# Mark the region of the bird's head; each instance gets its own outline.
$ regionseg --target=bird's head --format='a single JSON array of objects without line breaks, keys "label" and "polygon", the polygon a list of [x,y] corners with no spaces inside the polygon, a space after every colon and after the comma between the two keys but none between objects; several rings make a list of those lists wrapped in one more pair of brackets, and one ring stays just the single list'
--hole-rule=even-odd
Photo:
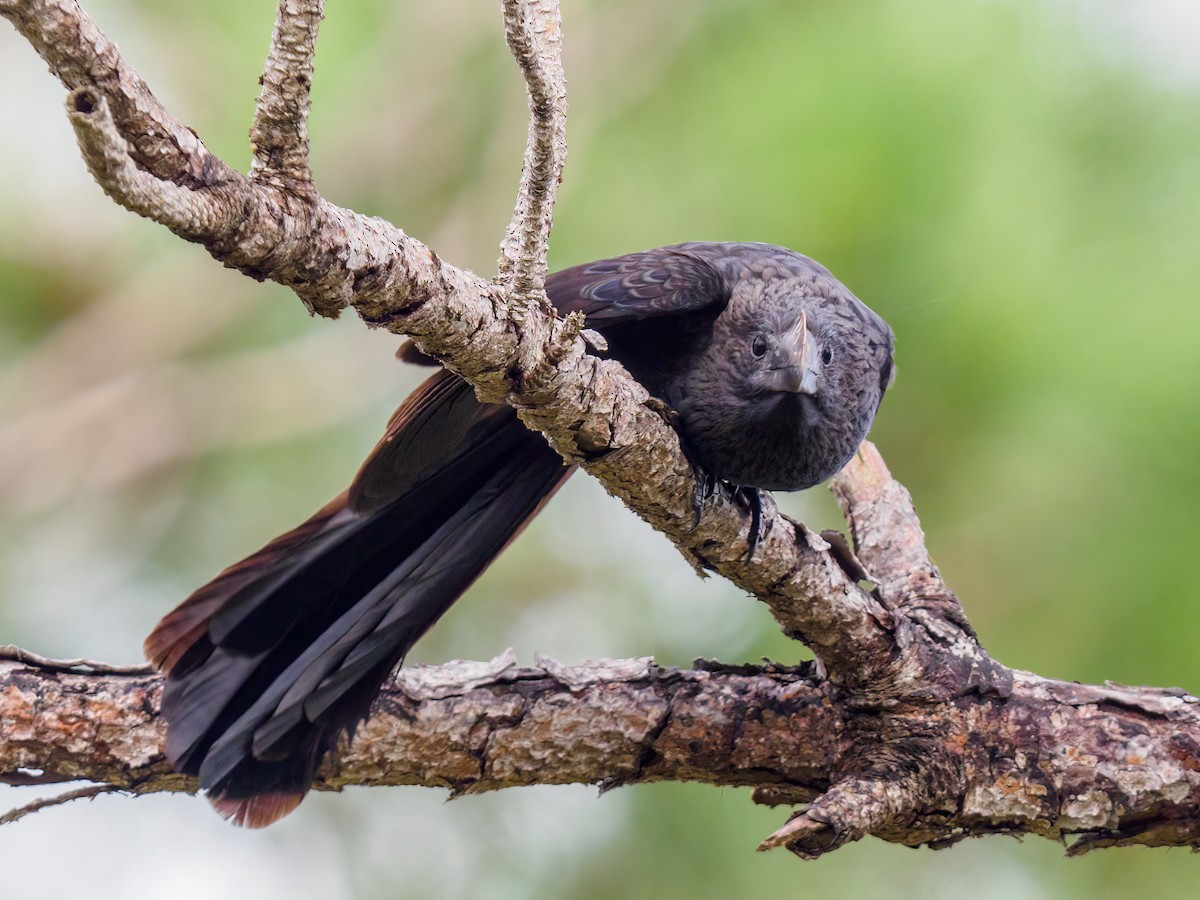
[{"label": "bird's head", "polygon": [[710,341],[685,366],[665,397],[679,415],[682,432],[697,459],[718,477],[737,484],[770,489],[796,490],[809,487],[831,476],[850,459],[866,435],[892,373],[892,334],[886,323],[826,272],[815,269],[792,277],[776,269],[738,278],[732,285],[728,302],[713,323]]},{"label": "bird's head", "polygon": [[820,347],[812,332],[808,330],[807,313],[802,308],[792,324],[783,325],[774,317],[766,321],[750,338],[748,380],[756,394],[780,393],[816,396],[824,365],[831,361],[830,349]]},{"label": "bird's head", "polygon": [[775,278],[745,281],[734,294],[714,336],[727,350],[727,359],[743,383],[748,401],[769,410],[785,403],[802,411],[808,424],[841,422],[850,430],[865,432],[892,377],[892,332],[884,321],[832,278]]}]

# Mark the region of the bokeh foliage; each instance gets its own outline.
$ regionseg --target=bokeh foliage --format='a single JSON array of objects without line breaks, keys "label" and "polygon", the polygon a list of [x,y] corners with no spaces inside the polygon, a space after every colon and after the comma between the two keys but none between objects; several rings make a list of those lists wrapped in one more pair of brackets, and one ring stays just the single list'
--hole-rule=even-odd
[{"label": "bokeh foliage", "polygon": [[[686,239],[762,240],[792,246],[819,258],[895,327],[900,373],[873,436],[916,498],[932,551],[992,653],[1012,665],[1063,678],[1199,686],[1194,546],[1200,538],[1200,349],[1200,82],[1112,37],[1113,5],[1047,0],[858,0],[838,4],[612,0],[565,4],[571,151],[551,251],[555,266]],[[0,278],[0,637],[48,653],[132,659],[154,618],[210,574],[308,513],[346,482],[394,403],[418,378],[390,361],[394,339],[345,322],[310,321],[288,293],[219,269],[202,252],[113,207],[87,179],[61,112],[61,91],[8,27],[0,30]],[[222,885],[234,895],[495,897],[986,896],[1194,896],[1195,862],[1184,852],[1120,851],[1067,862],[1049,842],[987,840],[935,855],[866,841],[811,864],[750,852],[782,813],[753,808],[745,791],[659,784],[593,798],[588,788],[540,789],[444,804],[431,790],[358,791],[309,799],[301,813],[266,834],[235,833],[186,798],[114,799],[45,814],[0,833],[0,857],[22,885],[89,885],[92,896],[207,896]],[[494,3],[448,0],[438,3],[332,3],[319,49],[311,135],[318,185],[336,202],[393,220],[453,261],[490,272],[516,183],[524,126],[520,81],[505,52]],[[562,659],[653,654],[666,663],[798,656],[761,609],[721,582],[698,582],[668,546],[581,476],[419,649],[421,661],[539,650]],[[167,103],[233,165],[246,164],[246,128],[273,13],[270,2],[85,1]],[[785,503],[820,528],[839,524],[832,501],[816,491]],[[54,863],[49,838],[78,847],[71,873]]]}]

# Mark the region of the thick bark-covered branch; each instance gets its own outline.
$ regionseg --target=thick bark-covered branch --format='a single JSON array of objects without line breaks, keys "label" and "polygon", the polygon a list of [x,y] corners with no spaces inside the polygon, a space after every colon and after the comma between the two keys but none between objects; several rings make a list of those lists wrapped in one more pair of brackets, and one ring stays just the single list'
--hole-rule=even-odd
[{"label": "thick bark-covered branch", "polygon": [[[808,856],[870,832],[900,843],[941,845],[974,835],[1029,832],[1073,843],[1072,852],[1118,843],[1200,845],[1200,704],[1181,692],[1077,685],[1018,673],[1009,698],[960,697],[947,712],[957,723],[943,730],[931,727],[931,752],[957,755],[963,792],[951,802],[912,809],[913,799],[928,798],[919,767],[909,765],[900,778],[842,780],[826,794],[848,756],[863,750],[852,737],[875,713],[846,707],[833,687],[805,666],[796,670],[713,666],[689,671],[662,668],[647,660],[605,661],[570,668],[542,659],[537,667],[519,668],[510,654],[488,663],[456,663],[403,670],[336,765],[326,766],[317,788],[336,789],[346,785],[425,785],[463,794],[534,784],[593,783],[608,787],[659,780],[683,780],[730,786],[754,786],[763,803],[820,800],[786,826],[779,842],[803,841]],[[0,780],[37,785],[88,779],[136,793],[197,790],[194,781],[174,774],[160,753],[163,725],[155,714],[162,682],[152,674],[73,674],[10,661],[0,664]],[[904,760],[880,760],[880,775],[893,763],[904,768]]]},{"label": "thick bark-covered branch", "polygon": [[[68,112],[89,170],[113,200],[204,246],[222,264],[290,287],[313,312],[330,317],[351,306],[367,322],[401,333],[466,378],[484,401],[508,403],[569,462],[579,464],[676,545],[693,565],[718,572],[766,603],[784,631],[812,647],[819,664],[799,671],[716,669],[682,673],[639,662],[517,669],[507,660],[404,672],[350,747],[323,772],[324,785],[433,783],[461,793],[529,783],[582,781],[613,785],[666,778],[755,785],[760,802],[812,803],[763,844],[812,857],[870,833],[902,843],[943,845],[969,835],[1011,831],[1079,838],[1071,850],[1125,843],[1200,845],[1200,720],[1195,699],[1181,692],[1061,683],[1008,669],[989,658],[930,558],[910,499],[869,443],[834,481],[855,545],[836,534],[818,535],[767,507],[766,536],[747,560],[749,513],[726,493],[710,498],[695,522],[695,476],[660,408],[617,363],[590,355],[581,318],[556,319],[542,292],[553,203],[565,156],[565,94],[557,4],[551,0],[502,0],[506,38],[527,85],[531,119],[519,194],[495,280],[450,265],[392,224],[335,206],[319,195],[309,173],[306,127],[320,0],[281,0],[253,125],[254,165],[246,177],[218,160],[158,102],[98,27],[70,0],[0,0],[0,15],[13,22],[68,90]],[[70,671],[30,659],[0,665],[0,778],[23,784],[83,779],[134,791],[193,790],[195,785],[168,770],[159,750],[158,681],[149,675]]]},{"label": "thick bark-covered branch", "polygon": [[[821,704],[821,687],[801,673],[752,674],[664,669],[647,660],[605,661],[571,668],[543,659],[537,668],[518,668],[510,653],[488,663],[463,662],[401,670],[336,766],[325,767],[322,788],[354,784],[418,784],[471,793],[538,783],[598,783],[608,785],[673,778],[742,785],[785,783],[821,790],[834,712]],[[0,749],[0,779],[36,768],[40,783],[94,779],[136,791],[196,790],[195,781],[175,775],[158,750],[164,729],[156,711],[162,682],[156,675],[104,675],[51,672],[26,664],[0,662],[0,716],[7,725]]]}]

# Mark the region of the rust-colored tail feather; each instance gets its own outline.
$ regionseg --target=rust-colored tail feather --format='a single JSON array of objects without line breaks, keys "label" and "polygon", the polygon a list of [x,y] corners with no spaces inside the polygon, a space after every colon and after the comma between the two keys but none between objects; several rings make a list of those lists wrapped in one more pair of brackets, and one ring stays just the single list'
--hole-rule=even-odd
[{"label": "rust-colored tail feather", "polygon": [[267,793],[244,799],[233,799],[211,794],[207,798],[218,814],[235,825],[252,829],[264,828],[281,819],[295,810],[304,798],[305,793]]}]

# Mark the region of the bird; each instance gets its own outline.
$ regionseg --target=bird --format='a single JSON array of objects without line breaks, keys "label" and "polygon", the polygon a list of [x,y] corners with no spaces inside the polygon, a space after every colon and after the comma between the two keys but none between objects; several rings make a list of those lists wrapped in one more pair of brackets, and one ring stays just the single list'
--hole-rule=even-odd
[{"label": "bird", "polygon": [[[215,811],[239,826],[262,828],[293,812],[306,794],[322,761],[365,719],[383,683],[414,644],[464,592],[574,472],[509,406],[480,402],[464,379],[442,367],[404,400],[349,487],[304,522],[219,574],[164,617],[145,640],[146,657],[166,676],[160,711],[167,723],[165,754],[178,772],[197,777]],[[592,351],[616,360],[665,408],[700,482],[742,492],[760,512],[759,490],[804,490],[830,477],[846,464],[865,438],[893,376],[893,334],[887,323],[814,260],[784,247],[755,243],[690,242],[604,259],[555,272],[545,280],[545,292],[559,314],[583,313],[586,326],[603,336]],[[397,354],[411,363],[438,365],[409,342]]]}]

